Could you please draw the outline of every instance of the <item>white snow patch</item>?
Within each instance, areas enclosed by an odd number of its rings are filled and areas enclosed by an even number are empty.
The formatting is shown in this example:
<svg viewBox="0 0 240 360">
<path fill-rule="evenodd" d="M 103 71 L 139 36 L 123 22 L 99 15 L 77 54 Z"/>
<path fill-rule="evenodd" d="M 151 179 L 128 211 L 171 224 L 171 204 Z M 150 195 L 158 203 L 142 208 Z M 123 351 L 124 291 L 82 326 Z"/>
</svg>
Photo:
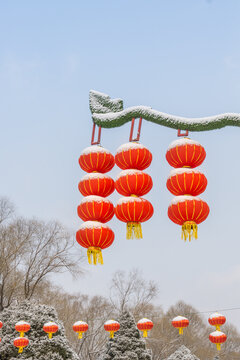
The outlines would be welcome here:
<svg viewBox="0 0 240 360">
<path fill-rule="evenodd" d="M 135 142 L 130 142 L 122 145 L 116 150 L 116 154 L 123 152 L 125 152 L 131 149 L 148 149 L 145 146 L 139 143 Z"/>
<path fill-rule="evenodd" d="M 24 321 L 20 321 L 16 323 L 15 326 L 20 325 L 30 325 L 30 324 Z"/>
<path fill-rule="evenodd" d="M 108 320 L 108 321 L 103 324 L 105 325 L 118 324 L 119 324 L 117 321 L 113 320 Z"/>
<path fill-rule="evenodd" d="M 96 172 L 92 173 L 89 173 L 84 176 L 80 181 L 85 181 L 93 179 L 111 179 L 111 177 L 105 174 L 100 173 Z"/>
<path fill-rule="evenodd" d="M 143 174 L 143 172 L 139 170 L 133 169 L 127 169 L 122 171 L 117 175 L 116 180 L 117 180 L 122 177 L 124 177 L 128 175 L 134 175 Z"/>
<path fill-rule="evenodd" d="M 140 324 L 148 322 L 152 322 L 152 321 L 146 318 L 143 318 L 139 320 L 138 323 L 139 324 Z"/>
<path fill-rule="evenodd" d="M 187 138 L 183 137 L 185 138 L 178 139 L 174 141 L 169 145 L 168 150 L 169 150 L 176 147 L 176 146 L 193 145 L 200 145 L 201 147 L 201 144 L 197 141 Z"/>
<path fill-rule="evenodd" d="M 91 229 L 96 228 L 110 228 L 107 225 L 97 221 L 88 221 L 84 222 L 84 223 L 80 225 L 79 230 Z"/>
<path fill-rule="evenodd" d="M 222 333 L 224 332 L 219 331 L 215 331 L 211 333 L 210 336 L 219 337 L 226 334 Z"/>
<path fill-rule="evenodd" d="M 57 327 L 59 326 L 55 323 L 50 321 L 50 322 L 45 323 L 44 326 L 44 327 L 47 326 L 57 326 Z"/>
<path fill-rule="evenodd" d="M 91 153 L 105 153 L 110 154 L 110 151 L 100 146 L 96 145 L 92 145 L 92 146 L 86 148 L 82 151 L 81 155 L 87 155 Z"/>
<path fill-rule="evenodd" d="M 90 195 L 88 196 L 87 196 L 82 199 L 80 204 L 82 204 L 88 202 L 93 202 L 93 201 L 101 203 L 101 202 L 110 203 L 112 203 L 109 200 L 103 197 L 94 195 Z"/>
<path fill-rule="evenodd" d="M 194 200 L 201 201 L 201 199 L 195 196 L 185 195 L 181 195 L 183 196 L 178 196 L 174 197 L 170 203 L 170 207 L 171 205 L 175 205 L 181 202 L 185 202 L 187 200 Z"/>
<path fill-rule="evenodd" d="M 142 202 L 143 199 L 139 197 L 131 196 L 129 197 L 124 197 L 120 198 L 117 202 L 117 205 L 120 205 L 124 203 L 135 202 Z"/>
<path fill-rule="evenodd" d="M 216 312 L 212 314 L 209 316 L 209 320 L 210 319 L 221 317 L 224 317 L 224 315 L 220 314 Z"/>
<path fill-rule="evenodd" d="M 175 317 L 172 321 L 177 321 L 188 320 L 186 317 L 180 316 Z"/>
<path fill-rule="evenodd" d="M 171 170 L 169 175 L 168 178 L 170 178 L 176 175 L 180 175 L 181 174 L 186 173 L 190 174 L 188 173 L 202 174 L 202 172 L 201 171 L 190 168 L 177 168 L 172 170 Z"/>
<path fill-rule="evenodd" d="M 74 323 L 73 326 L 86 325 L 88 325 L 86 322 L 82 321 L 78 321 Z"/>
</svg>

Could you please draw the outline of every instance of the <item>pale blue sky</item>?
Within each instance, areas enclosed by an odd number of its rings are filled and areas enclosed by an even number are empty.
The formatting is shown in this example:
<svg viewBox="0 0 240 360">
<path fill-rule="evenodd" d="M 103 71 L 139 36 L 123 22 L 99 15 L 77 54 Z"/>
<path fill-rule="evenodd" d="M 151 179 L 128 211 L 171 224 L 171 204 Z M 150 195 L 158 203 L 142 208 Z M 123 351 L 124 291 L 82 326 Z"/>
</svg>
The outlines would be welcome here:
<svg viewBox="0 0 240 360">
<path fill-rule="evenodd" d="M 1 194 L 8 197 L 16 204 L 19 214 L 29 217 L 33 216 L 45 219 L 57 219 L 75 231 L 81 223 L 76 214 L 76 207 L 82 197 L 77 190 L 77 183 L 84 174 L 78 166 L 78 157 L 82 149 L 89 145 L 91 129 L 91 119 L 88 107 L 88 94 L 90 89 L 101 91 L 115 97 L 122 97 L 125 106 L 148 105 L 161 111 L 182 116 L 205 116 L 225 112 L 240 112 L 240 25 L 239 21 L 240 5 L 239 0 L 175 0 L 155 1 L 151 0 L 65 1 L 56 0 L 26 1 L 11 1 L 0 2 L 0 119 L 1 123 L 0 144 Z M 184 244 L 180 238 L 180 228 L 167 219 L 167 208 L 172 196 L 167 190 L 165 184 L 170 168 L 165 159 L 165 152 L 169 143 L 176 138 L 176 131 L 144 122 L 141 140 L 152 151 L 154 159 L 148 171 L 153 176 L 154 188 L 147 198 L 151 200 L 155 208 L 154 218 L 143 225 L 144 240 L 138 241 L 125 241 L 125 225 L 115 220 L 110 223 L 117 235 L 114 245 L 103 253 L 105 263 L 103 267 L 91 267 L 84 278 L 74 282 L 66 275 L 55 278 L 56 283 L 64 283 L 66 290 L 106 294 L 112 273 L 118 269 L 139 268 L 145 277 L 157 281 L 160 289 L 158 301 L 166 309 L 178 300 L 182 299 L 203 311 L 240 306 L 239 219 L 240 186 L 239 154 L 240 128 L 232 128 L 202 133 L 190 134 L 191 138 L 198 140 L 205 146 L 207 153 L 206 161 L 202 167 L 209 180 L 208 190 L 201 196 L 209 203 L 211 213 L 207 221 L 199 226 L 199 240 L 190 244 Z M 102 145 L 114 152 L 119 145 L 128 141 L 129 123 L 120 128 L 111 130 L 103 130 Z M 240 320 L 240 311 L 226 313 L 227 317 L 238 326 Z M 111 174 L 115 177 L 119 170 L 115 168 Z M 111 198 L 115 201 L 120 195 L 116 194 Z"/>
</svg>

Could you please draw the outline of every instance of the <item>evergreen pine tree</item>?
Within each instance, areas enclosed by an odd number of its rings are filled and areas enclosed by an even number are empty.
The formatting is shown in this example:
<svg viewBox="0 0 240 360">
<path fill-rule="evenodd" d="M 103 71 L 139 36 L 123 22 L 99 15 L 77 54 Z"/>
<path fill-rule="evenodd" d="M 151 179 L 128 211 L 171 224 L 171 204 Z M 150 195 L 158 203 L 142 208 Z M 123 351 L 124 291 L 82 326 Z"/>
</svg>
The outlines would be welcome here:
<svg viewBox="0 0 240 360">
<path fill-rule="evenodd" d="M 64 333 L 64 328 L 62 323 L 58 318 L 55 309 L 49 306 L 36 304 L 28 301 L 25 301 L 20 304 L 11 306 L 0 313 L 0 318 L 3 323 L 2 334 L 1 336 L 2 340 L 0 347 L 0 360 L 16 360 L 20 358 L 22 359 L 35 360 L 47 360 L 45 359 L 54 360 L 79 360 L 78 356 L 73 351 L 70 347 Z M 30 340 L 29 345 L 25 347 L 21 355 L 18 355 L 18 349 L 13 344 L 13 340 L 20 335 L 15 329 L 15 324 L 22 320 L 31 324 L 31 329 L 24 335 Z M 59 329 L 57 333 L 52 336 L 54 337 L 50 340 L 47 335 L 43 330 L 43 324 L 50 321 L 56 322 L 59 326 Z"/>
<path fill-rule="evenodd" d="M 100 360 L 151 360 L 152 358 L 149 350 L 146 349 L 145 341 L 141 337 L 140 333 L 136 326 L 133 316 L 127 311 L 123 311 L 119 319 L 120 327 L 120 331 L 116 332 L 113 339 L 109 339 L 106 349 L 105 353 L 100 357 Z"/>
<path fill-rule="evenodd" d="M 191 353 L 191 352 L 186 346 L 182 345 L 181 347 L 166 359 L 167 360 L 199 360 L 196 356 Z"/>
</svg>

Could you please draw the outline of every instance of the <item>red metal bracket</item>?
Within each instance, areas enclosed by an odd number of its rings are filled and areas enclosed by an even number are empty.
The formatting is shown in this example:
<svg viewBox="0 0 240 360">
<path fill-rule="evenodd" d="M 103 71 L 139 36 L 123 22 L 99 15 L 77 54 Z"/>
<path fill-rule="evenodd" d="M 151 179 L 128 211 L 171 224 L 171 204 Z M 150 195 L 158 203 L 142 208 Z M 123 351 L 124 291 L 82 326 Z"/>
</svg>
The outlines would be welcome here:
<svg viewBox="0 0 240 360">
<path fill-rule="evenodd" d="M 94 122 L 93 125 L 92 134 L 91 145 L 99 145 L 101 140 L 101 128 L 99 125 L 98 130 L 98 134 L 96 142 L 94 139 L 95 139 L 95 133 L 96 125 Z"/>
<path fill-rule="evenodd" d="M 131 127 L 129 139 L 129 142 L 138 141 L 139 141 L 141 132 L 142 122 L 142 118 L 139 119 L 138 129 L 137 134 L 137 136 L 134 140 L 133 138 L 133 134 L 135 122 L 135 118 L 132 118 Z"/>
<path fill-rule="evenodd" d="M 178 137 L 187 136 L 188 136 L 189 132 L 188 130 L 184 130 L 186 131 L 183 133 L 181 133 L 181 129 L 178 129 Z"/>
</svg>

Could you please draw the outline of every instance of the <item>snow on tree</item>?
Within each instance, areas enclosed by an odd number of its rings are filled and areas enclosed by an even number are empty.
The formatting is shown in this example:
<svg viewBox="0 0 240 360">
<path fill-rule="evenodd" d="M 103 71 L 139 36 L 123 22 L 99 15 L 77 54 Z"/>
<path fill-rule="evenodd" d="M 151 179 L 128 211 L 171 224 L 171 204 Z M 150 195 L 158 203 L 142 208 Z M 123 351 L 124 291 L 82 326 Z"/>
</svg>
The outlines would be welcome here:
<svg viewBox="0 0 240 360">
<path fill-rule="evenodd" d="M 180 348 L 171 355 L 165 360 L 200 360 L 196 356 L 191 353 L 191 352 L 186 346 L 182 345 Z"/>
<path fill-rule="evenodd" d="M 145 341 L 141 338 L 140 333 L 136 326 L 133 316 L 127 311 L 123 311 L 120 316 L 119 320 L 120 326 L 120 331 L 116 332 L 113 339 L 109 339 L 107 344 L 105 353 L 100 356 L 99 360 L 150 360 L 152 359 L 150 351 L 146 349 Z"/>
<path fill-rule="evenodd" d="M 2 334 L 2 340 L 0 348 L 0 360 L 16 360 L 21 356 L 21 359 L 36 360 L 44 360 L 48 359 L 55 360 L 79 360 L 79 358 L 70 347 L 68 341 L 65 336 L 63 324 L 58 318 L 55 309 L 52 307 L 27 301 L 25 301 L 19 304 L 12 305 L 0 313 L 0 318 L 3 323 Z M 31 326 L 31 328 L 25 335 L 30 341 L 28 346 L 24 349 L 22 354 L 18 356 L 18 349 L 13 344 L 13 340 L 20 335 L 15 329 L 15 324 L 22 320 L 27 321 Z M 54 337 L 50 340 L 47 335 L 43 330 L 43 324 L 51 321 L 55 322 L 59 325 L 59 329 L 57 333 L 52 336 Z"/>
</svg>

